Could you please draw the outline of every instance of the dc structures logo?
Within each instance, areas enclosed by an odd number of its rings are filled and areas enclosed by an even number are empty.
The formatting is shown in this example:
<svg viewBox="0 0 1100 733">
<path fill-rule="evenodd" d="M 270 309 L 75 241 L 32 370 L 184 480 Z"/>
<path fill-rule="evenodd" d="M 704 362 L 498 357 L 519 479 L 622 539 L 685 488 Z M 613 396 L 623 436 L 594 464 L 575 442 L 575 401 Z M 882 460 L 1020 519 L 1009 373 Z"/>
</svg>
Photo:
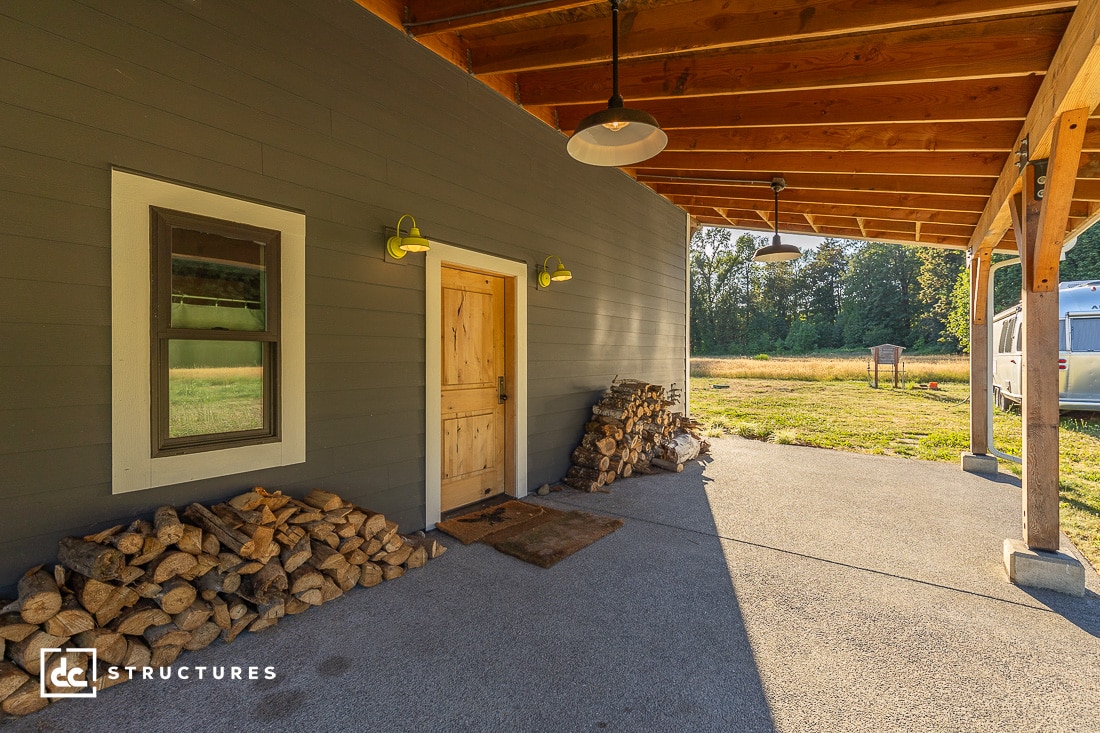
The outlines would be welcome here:
<svg viewBox="0 0 1100 733">
<path fill-rule="evenodd" d="M 95 648 L 70 648 L 66 649 L 40 649 L 40 697 L 45 698 L 62 698 L 66 697 L 87 698 L 96 698 L 97 690 L 93 684 L 96 680 L 97 652 Z M 71 662 L 70 652 L 78 660 L 87 660 L 84 666 L 80 666 L 80 662 Z M 51 659 L 53 654 L 58 654 L 58 657 Z"/>
</svg>

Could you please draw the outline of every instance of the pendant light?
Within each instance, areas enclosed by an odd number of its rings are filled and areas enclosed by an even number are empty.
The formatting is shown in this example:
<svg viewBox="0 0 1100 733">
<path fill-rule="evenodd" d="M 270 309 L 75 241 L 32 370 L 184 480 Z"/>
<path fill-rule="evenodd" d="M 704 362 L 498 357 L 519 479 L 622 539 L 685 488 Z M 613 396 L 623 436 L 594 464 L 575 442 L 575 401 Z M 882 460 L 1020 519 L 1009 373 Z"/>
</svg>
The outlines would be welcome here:
<svg viewBox="0 0 1100 733">
<path fill-rule="evenodd" d="M 612 14 L 612 69 L 613 91 L 606 110 L 601 110 L 586 117 L 577 126 L 567 145 L 567 151 L 574 158 L 583 163 L 599 166 L 626 166 L 646 160 L 660 153 L 667 144 L 667 136 L 660 128 L 655 118 L 645 111 L 626 108 L 618 87 L 618 0 L 611 0 Z"/>
<path fill-rule="evenodd" d="M 785 181 L 781 178 L 774 178 L 771 184 L 774 195 L 774 235 L 771 244 L 757 249 L 752 259 L 756 262 L 777 262 L 798 259 L 801 253 L 797 246 L 782 243 L 778 229 L 778 193 L 785 188 Z"/>
</svg>

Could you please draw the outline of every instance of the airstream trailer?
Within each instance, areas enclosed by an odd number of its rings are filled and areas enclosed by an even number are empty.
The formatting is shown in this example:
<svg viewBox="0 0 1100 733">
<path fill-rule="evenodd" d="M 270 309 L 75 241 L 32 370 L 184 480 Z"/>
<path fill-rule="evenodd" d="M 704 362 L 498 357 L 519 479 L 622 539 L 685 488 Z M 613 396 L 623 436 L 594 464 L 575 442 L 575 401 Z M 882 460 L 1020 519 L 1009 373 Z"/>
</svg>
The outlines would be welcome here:
<svg viewBox="0 0 1100 733">
<path fill-rule="evenodd" d="M 1062 282 L 1059 287 L 1059 402 L 1061 410 L 1100 410 L 1100 280 Z M 993 324 L 993 392 L 995 403 L 1003 409 L 1022 400 L 1022 336 L 1023 318 L 1019 304 L 996 315 Z"/>
</svg>

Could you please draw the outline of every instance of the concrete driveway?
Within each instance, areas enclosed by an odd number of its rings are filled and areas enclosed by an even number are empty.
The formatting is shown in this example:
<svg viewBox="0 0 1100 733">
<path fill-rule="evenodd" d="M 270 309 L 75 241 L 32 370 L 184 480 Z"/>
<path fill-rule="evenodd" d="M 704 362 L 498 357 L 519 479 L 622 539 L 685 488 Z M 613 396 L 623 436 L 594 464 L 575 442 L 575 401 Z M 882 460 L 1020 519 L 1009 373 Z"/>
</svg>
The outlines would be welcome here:
<svg viewBox="0 0 1100 733">
<path fill-rule="evenodd" d="M 557 493 L 531 501 L 621 516 L 624 527 L 547 571 L 479 545 L 458 545 L 423 569 L 373 589 L 361 589 L 263 632 L 180 657 L 174 667 L 275 667 L 275 680 L 144 680 L 107 689 L 96 700 L 66 700 L 28 718 L 4 721 L 3 731 L 677 731 L 1100 731 L 1100 580 L 1090 569 L 1084 599 L 1023 590 L 1006 582 L 1000 563 L 1002 539 L 1020 535 L 1019 481 L 969 476 L 948 465 L 726 439 L 715 442 L 711 457 L 678 473 L 615 482 L 607 494 Z"/>
</svg>

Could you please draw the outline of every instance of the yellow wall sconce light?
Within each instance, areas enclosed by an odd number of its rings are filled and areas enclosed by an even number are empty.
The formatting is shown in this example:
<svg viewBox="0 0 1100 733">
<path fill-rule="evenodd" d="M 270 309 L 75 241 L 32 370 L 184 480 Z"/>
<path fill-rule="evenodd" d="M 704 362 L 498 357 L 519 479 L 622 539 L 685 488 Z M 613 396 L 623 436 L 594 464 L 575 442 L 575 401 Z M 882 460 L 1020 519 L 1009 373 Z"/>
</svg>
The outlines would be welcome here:
<svg viewBox="0 0 1100 733">
<path fill-rule="evenodd" d="M 400 260 L 409 252 L 425 252 L 430 250 L 430 242 L 422 236 L 413 216 L 405 213 L 398 221 L 395 235 L 388 237 L 385 250 L 387 256 L 395 260 Z M 401 236 L 401 224 L 407 217 L 412 223 L 406 236 Z"/>
<path fill-rule="evenodd" d="M 572 276 L 571 272 L 565 268 L 560 257 L 553 255 L 549 255 L 541 265 L 537 265 L 537 282 L 539 289 L 545 289 L 549 287 L 552 281 L 560 282 L 570 280 Z M 551 259 L 557 259 L 557 267 L 554 271 L 550 271 L 548 265 Z"/>
</svg>

